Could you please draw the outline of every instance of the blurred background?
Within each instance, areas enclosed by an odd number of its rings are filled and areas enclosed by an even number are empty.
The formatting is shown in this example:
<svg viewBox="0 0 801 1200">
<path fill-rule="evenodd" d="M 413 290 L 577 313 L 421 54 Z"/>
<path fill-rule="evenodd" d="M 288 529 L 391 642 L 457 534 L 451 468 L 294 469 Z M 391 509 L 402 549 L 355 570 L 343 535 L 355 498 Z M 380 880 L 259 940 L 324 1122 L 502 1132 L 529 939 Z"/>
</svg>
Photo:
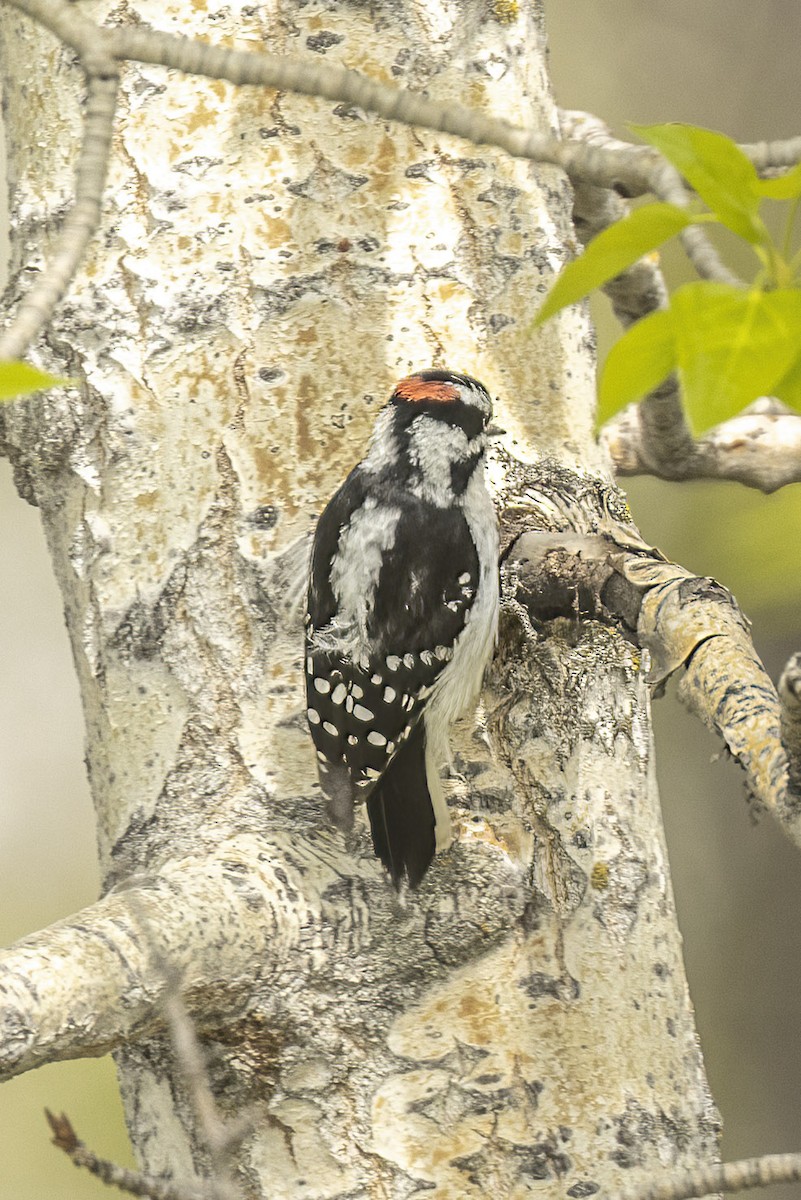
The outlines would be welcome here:
<svg viewBox="0 0 801 1200">
<path fill-rule="evenodd" d="M 690 986 L 712 1091 L 724 1118 L 724 1154 L 727 1158 L 801 1149 L 801 859 L 768 819 L 752 823 L 737 768 L 718 758 L 720 743 L 680 708 L 671 690 L 654 705 L 658 765 L 666 829 Z M 62 614 L 37 513 L 16 496 L 6 462 L 0 464 L 0 661 L 4 665 L 0 704 L 0 881 L 0 944 L 6 944 L 90 903 L 99 891 L 92 816 L 82 759 L 82 719 Z M 801 16 L 799 0 L 578 0 L 546 0 L 554 87 L 560 105 L 591 110 L 626 137 L 625 122 L 688 121 L 720 130 L 741 141 L 780 138 L 801 133 L 798 75 Z M 800 608 L 801 485 L 767 498 L 732 484 L 671 485 L 636 479 L 628 487 L 633 513 L 645 537 L 697 574 L 713 576 L 732 590 L 753 622 L 755 643 L 774 680 L 791 652 L 801 647 Z M 50 1143 L 41 1109 L 66 1110 L 81 1135 L 97 1153 L 130 1164 L 112 1063 L 104 1060 L 55 1065 L 0 1087 L 0 1200 L 99 1200 L 106 1188 L 78 1172 Z M 616 331 L 602 299 L 595 304 L 602 353 Z M 801 1200 L 801 1185 L 769 1189 L 774 1200 Z M 666 267 L 674 284 L 682 279 L 679 255 L 666 254 Z"/>
</svg>

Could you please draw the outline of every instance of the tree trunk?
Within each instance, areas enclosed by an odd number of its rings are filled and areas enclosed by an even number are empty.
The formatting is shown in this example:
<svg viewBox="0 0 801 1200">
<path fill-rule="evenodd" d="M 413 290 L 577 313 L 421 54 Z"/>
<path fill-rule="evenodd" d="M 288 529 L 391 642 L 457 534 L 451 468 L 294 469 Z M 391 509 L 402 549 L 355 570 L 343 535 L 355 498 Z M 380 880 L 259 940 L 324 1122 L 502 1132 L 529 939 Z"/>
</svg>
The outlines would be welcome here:
<svg viewBox="0 0 801 1200">
<path fill-rule="evenodd" d="M 491 388 L 507 435 L 490 471 L 507 528 L 595 523 L 611 488 L 592 434 L 593 354 L 585 313 L 573 310 L 534 336 L 529 328 L 539 297 L 572 243 L 569 188 L 562 175 L 451 139 L 393 125 L 332 103 L 191 78 L 136 64 L 126 68 L 103 232 L 45 339 L 44 356 L 81 385 L 15 406 L 5 435 L 23 496 L 39 504 L 63 598 L 86 713 L 87 753 L 106 899 L 78 919 L 22 944 L 27 971 L 52 979 L 56 951 L 63 1005 L 25 1063 L 115 1049 L 132 1140 L 144 1168 L 186 1177 L 209 1162 L 154 1001 L 162 986 L 155 948 L 181 970 L 185 995 L 208 1052 L 212 1082 L 224 1113 L 254 1116 L 236 1164 L 247 1197 L 440 1196 L 588 1195 L 633 1176 L 715 1155 L 717 1127 L 697 1047 L 661 830 L 644 656 L 616 632 L 593 623 L 557 619 L 537 635 L 511 604 L 479 722 L 459 731 L 450 797 L 458 840 L 436 860 L 419 892 L 398 900 L 373 856 L 363 818 L 352 845 L 327 825 L 302 712 L 301 617 L 292 594 L 310 521 L 364 449 L 372 422 L 396 378 L 432 363 L 474 373 Z M 554 127 L 541 5 L 405 0 L 379 6 L 233 2 L 219 9 L 143 1 L 134 16 L 159 28 L 244 47 L 336 59 L 373 76 L 527 124 Z M 50 37 L 1 8 L 15 248 L 12 286 L 23 286 L 31 253 L 44 252 L 67 198 L 80 109 L 81 77 Z M 87 14 L 130 22 L 134 10 L 86 1 Z M 568 481 L 577 509 L 556 511 Z"/>
</svg>

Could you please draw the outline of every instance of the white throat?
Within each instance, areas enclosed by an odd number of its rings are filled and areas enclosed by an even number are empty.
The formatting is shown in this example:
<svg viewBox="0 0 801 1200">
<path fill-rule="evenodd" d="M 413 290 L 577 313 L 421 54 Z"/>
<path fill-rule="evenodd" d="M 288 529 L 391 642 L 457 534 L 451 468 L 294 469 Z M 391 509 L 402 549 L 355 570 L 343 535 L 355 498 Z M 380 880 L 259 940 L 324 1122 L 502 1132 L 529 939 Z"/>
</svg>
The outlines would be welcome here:
<svg viewBox="0 0 801 1200">
<path fill-rule="evenodd" d="M 425 500 L 439 507 L 446 507 L 454 504 L 451 467 L 470 458 L 483 448 L 484 440 L 482 436 L 469 441 L 463 429 L 422 414 L 414 420 L 409 428 L 408 441 L 410 460 L 419 473 L 418 478 L 411 483 L 411 490 Z M 482 459 L 476 469 L 482 470 Z"/>
</svg>

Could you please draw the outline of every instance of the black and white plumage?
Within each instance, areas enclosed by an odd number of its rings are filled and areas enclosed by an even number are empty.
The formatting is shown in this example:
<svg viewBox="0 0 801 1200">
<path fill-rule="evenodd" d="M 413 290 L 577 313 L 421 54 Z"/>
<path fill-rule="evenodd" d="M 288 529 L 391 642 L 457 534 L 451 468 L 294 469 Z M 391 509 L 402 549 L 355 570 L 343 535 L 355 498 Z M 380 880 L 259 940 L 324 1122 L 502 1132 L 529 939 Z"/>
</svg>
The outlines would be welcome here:
<svg viewBox="0 0 801 1200">
<path fill-rule="evenodd" d="M 401 380 L 378 417 L 368 453 L 335 494 L 318 521 L 313 547 L 306 628 L 307 716 L 318 759 L 321 784 L 334 822 L 347 831 L 353 824 L 354 804 L 366 800 L 375 851 L 398 886 L 405 875 L 413 888 L 420 882 L 438 847 L 448 842 L 450 823 L 438 772 L 448 753 L 447 733 L 452 722 L 475 702 L 496 639 L 498 608 L 498 523 L 485 484 L 485 451 L 492 408 L 486 388 L 469 376 L 431 368 Z"/>
</svg>

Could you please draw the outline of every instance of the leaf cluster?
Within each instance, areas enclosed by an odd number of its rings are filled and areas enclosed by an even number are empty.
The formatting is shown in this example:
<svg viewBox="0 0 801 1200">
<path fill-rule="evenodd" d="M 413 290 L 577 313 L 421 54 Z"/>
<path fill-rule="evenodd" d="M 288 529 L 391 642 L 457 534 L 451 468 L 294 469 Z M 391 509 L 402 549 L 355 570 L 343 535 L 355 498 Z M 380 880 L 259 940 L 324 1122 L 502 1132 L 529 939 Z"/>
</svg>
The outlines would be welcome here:
<svg viewBox="0 0 801 1200">
<path fill-rule="evenodd" d="M 709 211 L 697 211 L 661 201 L 642 206 L 592 240 L 582 256 L 567 266 L 554 284 L 535 322 L 538 326 L 565 306 L 580 300 L 691 225 L 720 223 L 750 246 L 757 260 L 754 278 L 746 288 L 702 279 L 684 284 L 673 292 L 668 306 L 641 319 L 622 336 L 609 353 L 600 380 L 599 415 L 602 421 L 662 383 L 674 370 L 679 374 L 690 424 L 698 432 L 731 417 L 760 395 L 774 395 L 796 409 L 801 407 L 801 251 L 792 252 L 794 225 L 801 197 L 801 163 L 779 178 L 761 179 L 745 153 L 724 134 L 690 125 L 665 124 L 632 127 L 641 137 L 659 150 L 680 172 Z M 782 246 L 775 243 L 761 210 L 765 201 L 789 202 Z"/>
</svg>

